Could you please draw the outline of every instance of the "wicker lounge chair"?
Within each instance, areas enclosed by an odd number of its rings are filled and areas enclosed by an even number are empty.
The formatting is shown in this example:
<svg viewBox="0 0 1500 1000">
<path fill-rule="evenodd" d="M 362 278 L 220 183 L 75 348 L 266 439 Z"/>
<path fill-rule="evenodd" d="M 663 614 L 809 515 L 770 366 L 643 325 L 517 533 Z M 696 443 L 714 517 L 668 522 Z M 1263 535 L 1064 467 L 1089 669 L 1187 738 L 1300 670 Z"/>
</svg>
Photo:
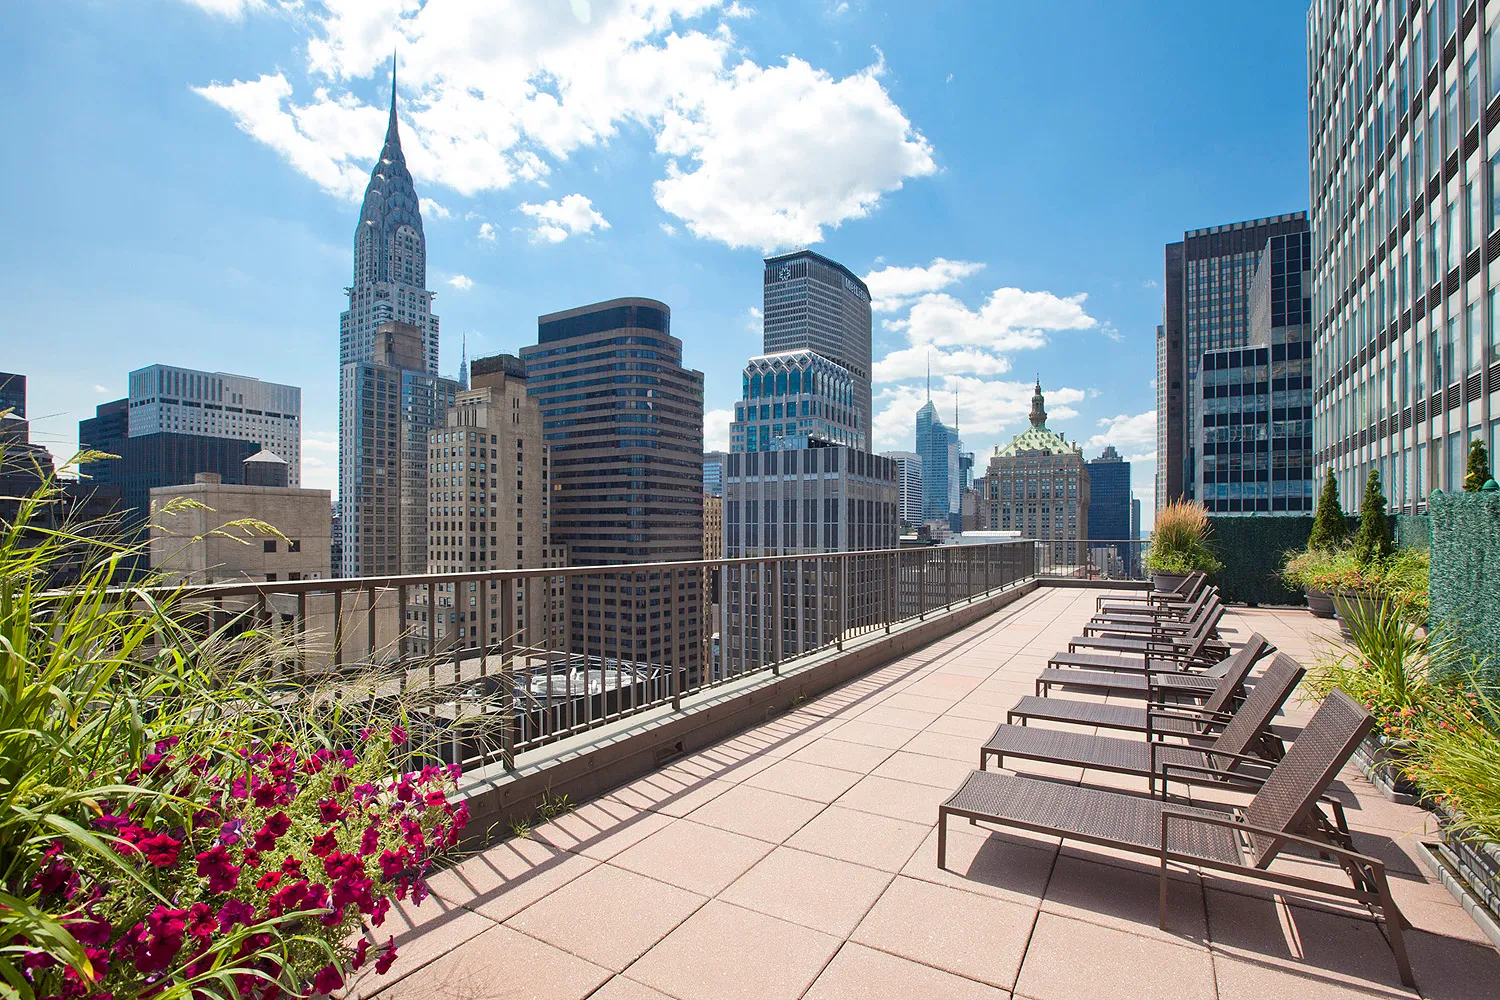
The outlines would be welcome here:
<svg viewBox="0 0 1500 1000">
<path fill-rule="evenodd" d="M 1206 590 L 1195 605 L 1191 614 L 1185 618 L 1167 618 L 1127 616 L 1108 617 L 1104 615 L 1095 615 L 1083 628 L 1084 635 L 1119 635 L 1147 637 L 1161 635 L 1181 635 L 1194 633 L 1205 619 L 1211 619 L 1215 626 L 1222 613 L 1222 604 L 1216 591 Z"/>
<path fill-rule="evenodd" d="M 1062 654 L 1061 666 L 1050 666 L 1039 674 L 1036 683 L 1036 695 L 1047 696 L 1054 685 L 1080 691 L 1089 691 L 1115 696 L 1136 697 L 1159 701 L 1168 698 L 1202 700 L 1215 691 L 1225 674 L 1237 668 L 1233 661 L 1238 657 L 1247 656 L 1251 664 L 1275 648 L 1258 633 L 1252 633 L 1240 648 L 1217 664 L 1190 670 L 1179 662 L 1112 657 L 1105 654 Z M 1089 661 L 1081 658 L 1097 659 L 1102 669 L 1088 669 L 1083 665 Z"/>
<path fill-rule="evenodd" d="M 1259 778 L 1280 754 L 1281 743 L 1267 728 L 1304 673 L 1304 668 L 1288 656 L 1278 653 L 1246 698 L 1215 734 L 1193 741 L 1195 745 L 1159 742 L 1156 719 L 1191 717 L 1191 709 L 1150 709 L 1147 717 L 1152 721 L 1144 740 L 1101 736 L 1062 730 L 1001 724 L 980 749 L 980 768 L 985 770 L 991 757 L 1002 767 L 1007 757 L 1069 765 L 1146 777 L 1153 793 L 1167 763 L 1183 769 L 1242 772 Z"/>
<path fill-rule="evenodd" d="M 1076 636 L 1069 640 L 1068 652 L 1072 653 L 1087 649 L 1110 652 L 1139 653 L 1149 655 L 1177 655 L 1194 650 L 1196 656 L 1206 654 L 1217 659 L 1227 654 L 1227 646 L 1215 636 L 1214 629 L 1223 613 L 1221 606 L 1200 620 L 1192 631 L 1183 635 L 1119 635 L 1109 634 Z"/>
<path fill-rule="evenodd" d="M 1173 801 L 994 772 L 974 771 L 938 811 L 938 865 L 945 868 L 948 817 L 954 816 L 1136 852 L 1160 859 L 1159 924 L 1166 929 L 1169 864 L 1229 872 L 1268 882 L 1358 901 L 1383 918 L 1403 984 L 1416 986 L 1401 932 L 1411 926 L 1394 903 L 1383 860 L 1354 852 L 1341 809 L 1334 807 L 1335 822 L 1329 822 L 1317 805 L 1333 779 L 1374 724 L 1371 716 L 1342 691 L 1332 692 L 1285 755 L 1259 783 L 1253 799 L 1241 810 L 1220 810 L 1183 805 Z M 1352 889 L 1310 877 L 1269 871 L 1277 856 L 1293 845 L 1337 862 L 1351 880 Z"/>
<path fill-rule="evenodd" d="M 1096 600 L 1096 608 L 1102 610 L 1108 603 L 1125 604 L 1149 604 L 1155 602 L 1172 602 L 1189 603 L 1197 597 L 1198 592 L 1206 584 L 1207 574 L 1200 570 L 1195 570 L 1182 580 L 1175 589 L 1100 595 Z"/>
<path fill-rule="evenodd" d="M 1259 634 L 1252 634 L 1249 641 L 1238 651 L 1224 661 L 1215 686 L 1196 708 L 1183 715 L 1160 714 L 1160 710 L 1175 707 L 1155 697 L 1148 698 L 1147 705 L 1126 705 L 1036 696 L 1024 696 L 1007 713 L 1006 724 L 1039 720 L 1137 732 L 1151 731 L 1174 736 L 1204 736 L 1225 723 L 1249 673 L 1269 645 Z M 1115 675 L 1149 685 L 1153 675 Z"/>
</svg>

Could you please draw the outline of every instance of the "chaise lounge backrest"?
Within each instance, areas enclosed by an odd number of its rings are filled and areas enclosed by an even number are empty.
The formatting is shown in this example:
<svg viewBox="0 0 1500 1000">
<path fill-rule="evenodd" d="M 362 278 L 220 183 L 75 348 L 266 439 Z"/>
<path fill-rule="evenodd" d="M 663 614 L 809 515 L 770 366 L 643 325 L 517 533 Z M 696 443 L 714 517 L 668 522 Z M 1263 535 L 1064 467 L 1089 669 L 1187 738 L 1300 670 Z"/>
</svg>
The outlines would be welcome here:
<svg viewBox="0 0 1500 1000">
<path fill-rule="evenodd" d="M 1256 662 L 1261 658 L 1269 647 L 1268 641 L 1258 633 L 1251 633 L 1241 648 L 1233 653 L 1223 665 L 1223 671 L 1218 685 L 1209 698 L 1202 703 L 1202 710 L 1209 712 L 1225 712 Z"/>
<path fill-rule="evenodd" d="M 1208 750 L 1211 757 L 1214 751 L 1245 756 L 1300 681 L 1305 669 L 1286 654 L 1278 653 Z M 1229 770 L 1236 768 L 1233 761 L 1225 761 L 1222 765 L 1216 762 L 1214 766 Z"/>
</svg>

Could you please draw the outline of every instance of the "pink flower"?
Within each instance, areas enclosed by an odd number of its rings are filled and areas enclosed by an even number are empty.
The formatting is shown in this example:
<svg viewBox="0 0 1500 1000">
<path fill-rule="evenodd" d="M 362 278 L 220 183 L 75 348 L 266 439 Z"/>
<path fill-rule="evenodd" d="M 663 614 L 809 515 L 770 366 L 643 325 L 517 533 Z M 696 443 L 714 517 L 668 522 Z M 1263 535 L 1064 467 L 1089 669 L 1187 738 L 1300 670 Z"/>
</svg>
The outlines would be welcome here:
<svg viewBox="0 0 1500 1000">
<path fill-rule="evenodd" d="M 390 732 L 391 739 L 394 745 L 401 745 L 406 743 L 408 739 L 408 733 L 401 725 L 392 725 Z"/>
<path fill-rule="evenodd" d="M 362 937 L 356 946 L 350 964 L 351 971 L 357 971 L 365 963 L 369 945 L 369 940 Z"/>
<path fill-rule="evenodd" d="M 397 951 L 392 938 L 388 938 L 387 945 L 385 949 L 376 960 L 375 969 L 378 975 L 387 973 L 397 957 Z"/>
<path fill-rule="evenodd" d="M 139 924 L 133 930 L 132 955 L 137 971 L 144 975 L 152 975 L 164 971 L 181 951 L 187 911 L 168 908 L 158 905 L 147 917 L 143 925 Z"/>
<path fill-rule="evenodd" d="M 171 867 L 177 863 L 181 842 L 165 833 L 160 833 L 141 840 L 136 845 L 145 856 L 150 864 L 157 867 Z"/>
<path fill-rule="evenodd" d="M 320 801 L 318 805 L 320 821 L 324 823 L 334 823 L 344 818 L 346 812 L 335 799 L 326 799 Z"/>
<path fill-rule="evenodd" d="M 242 924 L 249 927 L 254 921 L 254 909 L 248 902 L 232 898 L 219 908 L 218 919 L 221 928 L 227 931 L 236 924 Z"/>
<path fill-rule="evenodd" d="M 407 849 L 403 847 L 396 853 L 388 849 L 382 852 L 379 861 L 383 878 L 388 882 L 393 880 L 407 868 L 409 860 Z"/>
<path fill-rule="evenodd" d="M 313 979 L 313 989 L 315 993 L 330 994 L 341 987 L 344 981 L 336 965 L 331 963 L 318 970 Z"/>
<path fill-rule="evenodd" d="M 328 829 L 314 837 L 312 845 L 307 852 L 314 857 L 325 858 L 336 851 L 338 846 L 335 827 L 329 827 Z"/>
<path fill-rule="evenodd" d="M 208 879 L 210 891 L 214 893 L 230 892 L 236 887 L 241 869 L 231 862 L 229 851 L 222 844 L 218 844 L 196 855 L 198 876 Z"/>
<path fill-rule="evenodd" d="M 378 845 L 379 835 L 379 827 L 373 824 L 366 827 L 361 837 L 359 852 L 361 856 L 367 856 L 373 853 Z"/>
<path fill-rule="evenodd" d="M 219 921 L 208 904 L 201 902 L 197 902 L 190 907 L 185 925 L 185 930 L 188 936 L 203 940 L 207 940 L 220 926 Z"/>
</svg>

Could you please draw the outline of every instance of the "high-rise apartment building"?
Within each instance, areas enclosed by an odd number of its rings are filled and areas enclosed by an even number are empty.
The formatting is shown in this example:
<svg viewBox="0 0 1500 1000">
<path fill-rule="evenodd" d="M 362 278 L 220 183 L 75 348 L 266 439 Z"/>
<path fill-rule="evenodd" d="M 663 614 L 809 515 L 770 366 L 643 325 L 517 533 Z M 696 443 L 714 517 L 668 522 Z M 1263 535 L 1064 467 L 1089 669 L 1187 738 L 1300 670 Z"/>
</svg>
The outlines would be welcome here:
<svg viewBox="0 0 1500 1000">
<path fill-rule="evenodd" d="M 907 525 L 917 526 L 923 523 L 923 490 L 922 459 L 916 452 L 900 451 L 883 452 L 883 457 L 890 459 L 896 463 L 899 486 L 899 516 L 901 521 Z"/>
<path fill-rule="evenodd" d="M 1306 513 L 1313 510 L 1310 303 L 1311 235 L 1304 232 L 1270 238 L 1252 284 L 1252 313 L 1248 343 L 1245 347 L 1205 352 L 1200 360 L 1200 410 L 1193 444 L 1199 458 L 1193 494 L 1213 513 Z"/>
<path fill-rule="evenodd" d="M 1023 538 L 1069 543 L 1089 538 L 1090 474 L 1080 448 L 1047 427 L 1044 397 L 1038 379 L 1032 401 L 1028 428 L 1003 447 L 997 447 L 980 486 L 987 530 L 1017 530 Z M 1053 561 L 1083 558 L 1074 545 L 1054 544 L 1052 554 Z"/>
<path fill-rule="evenodd" d="M 427 433 L 441 425 L 458 383 L 438 377 L 439 321 L 431 312 L 433 293 L 426 289 L 425 243 L 418 197 L 401 147 L 396 109 L 396 79 L 393 65 L 391 102 L 384 144 L 367 186 L 354 236 L 353 280 L 346 290 L 348 305 L 340 320 L 339 496 L 341 503 L 341 576 L 421 573 L 426 569 Z"/>
<path fill-rule="evenodd" d="M 570 566 L 598 566 L 696 560 L 702 559 L 703 503 L 703 374 L 682 366 L 682 341 L 671 335 L 669 307 L 646 298 L 621 298 L 539 317 L 538 344 L 521 349 L 529 392 L 540 405 L 544 439 L 550 448 L 552 541 L 567 545 Z M 678 666 L 697 679 L 705 624 L 700 613 L 701 583 L 698 574 L 642 571 L 632 580 L 571 578 L 569 598 L 570 648 L 603 659 Z M 664 597 L 677 609 L 673 615 L 661 615 Z M 662 588 L 675 583 L 675 593 L 667 595 Z"/>
<path fill-rule="evenodd" d="M 928 398 L 916 415 L 916 452 L 921 460 L 923 483 L 923 505 L 922 522 L 940 520 L 946 524 L 950 521 L 950 515 L 958 509 L 957 503 L 960 486 L 959 445 L 956 432 L 943 424 L 932 401 L 929 382 Z"/>
<path fill-rule="evenodd" d="M 1198 459 L 1194 439 L 1202 406 L 1198 374 L 1202 356 L 1209 351 L 1240 348 L 1248 344 L 1253 279 L 1269 239 L 1308 231 L 1308 216 L 1304 211 L 1282 215 L 1187 231 L 1182 241 L 1166 245 L 1164 256 L 1164 321 L 1157 338 L 1158 489 L 1155 502 L 1158 509 L 1175 498 L 1196 499 L 1194 491 Z"/>
<path fill-rule="evenodd" d="M 1500 277 L 1493 265 L 1500 256 L 1500 145 L 1493 130 L 1495 98 L 1500 97 L 1500 7 L 1443 0 L 1414 4 L 1339 4 L 1315 0 L 1308 10 L 1310 187 L 1312 198 L 1313 461 L 1316 475 L 1333 468 L 1346 506 L 1357 509 L 1370 470 L 1379 470 L 1386 495 L 1398 511 L 1421 511 L 1432 488 L 1460 489 L 1471 439 L 1500 445 L 1500 303 Z"/>
<path fill-rule="evenodd" d="M 268 382 L 246 376 L 193 370 L 166 365 L 153 365 L 128 374 L 128 436 L 135 437 L 166 433 L 245 440 L 277 455 L 287 462 L 290 487 L 300 487 L 301 423 L 301 388 Z"/>
<path fill-rule="evenodd" d="M 340 502 L 342 577 L 420 574 L 427 570 L 429 432 L 442 425 L 458 391 L 456 381 L 429 374 L 422 360 L 423 343 L 420 328 L 393 321 L 377 326 L 372 357 L 344 364 L 340 386 Z"/>
<path fill-rule="evenodd" d="M 859 438 L 850 445 L 868 451 L 871 441 L 872 393 L 871 387 L 872 367 L 871 309 L 869 290 L 863 280 L 841 264 L 807 249 L 765 258 L 763 277 L 763 352 L 768 355 L 807 349 L 839 365 L 853 378 L 850 405 L 855 413 L 852 430 Z"/>
<path fill-rule="evenodd" d="M 472 389 L 457 392 L 441 426 L 428 432 L 427 573 L 438 574 L 561 566 L 549 537 L 548 513 L 550 477 L 548 450 L 544 444 L 540 406 L 528 392 L 524 365 L 518 357 L 499 355 L 474 360 L 470 374 Z M 506 615 L 501 590 L 479 581 L 438 584 L 430 610 L 423 593 L 408 611 L 416 652 L 426 651 L 435 636 L 438 648 L 496 646 L 504 640 L 531 647 L 548 648 L 557 648 L 561 625 L 559 602 L 552 597 L 557 581 L 537 577 L 513 588 L 511 613 Z"/>
</svg>

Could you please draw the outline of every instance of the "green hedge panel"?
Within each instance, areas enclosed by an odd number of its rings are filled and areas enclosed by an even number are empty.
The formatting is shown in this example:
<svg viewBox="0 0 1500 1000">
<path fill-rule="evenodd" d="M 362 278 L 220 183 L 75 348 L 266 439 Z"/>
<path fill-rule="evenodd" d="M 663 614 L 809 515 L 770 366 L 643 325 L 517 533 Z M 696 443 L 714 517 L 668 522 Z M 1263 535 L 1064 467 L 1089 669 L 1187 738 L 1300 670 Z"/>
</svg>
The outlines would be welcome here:
<svg viewBox="0 0 1500 1000">
<path fill-rule="evenodd" d="M 1431 558 L 1430 581 L 1432 621 L 1453 628 L 1469 651 L 1493 663 L 1500 646 L 1500 554 L 1500 492 L 1450 493 L 1434 491 L 1427 502 L 1431 531 Z"/>
<path fill-rule="evenodd" d="M 1428 515 L 1394 515 L 1390 518 L 1393 524 L 1394 541 L 1398 548 L 1430 549 L 1431 527 Z"/>
<path fill-rule="evenodd" d="M 1221 588 L 1224 600 L 1229 603 L 1277 605 L 1300 605 L 1306 601 L 1300 590 L 1288 586 L 1279 574 L 1287 553 L 1307 546 L 1314 519 L 1310 516 L 1210 516 L 1211 533 L 1210 543 L 1225 566 L 1213 581 Z"/>
</svg>

